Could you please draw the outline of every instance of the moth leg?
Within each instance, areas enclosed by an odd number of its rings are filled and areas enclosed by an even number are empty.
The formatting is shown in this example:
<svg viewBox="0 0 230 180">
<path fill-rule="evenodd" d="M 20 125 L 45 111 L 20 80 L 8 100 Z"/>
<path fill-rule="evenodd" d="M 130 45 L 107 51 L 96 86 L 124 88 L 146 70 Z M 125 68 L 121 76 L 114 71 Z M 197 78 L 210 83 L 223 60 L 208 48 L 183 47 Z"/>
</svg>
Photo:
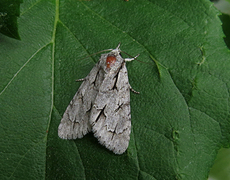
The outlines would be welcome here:
<svg viewBox="0 0 230 180">
<path fill-rule="evenodd" d="M 137 55 L 133 58 L 126 58 L 123 60 L 128 61 L 132 61 L 136 59 L 139 55 L 140 54 Z"/>
<path fill-rule="evenodd" d="M 86 79 L 84 78 L 80 79 L 75 80 L 78 81 L 76 82 L 83 81 Z"/>
<path fill-rule="evenodd" d="M 130 84 L 130 90 L 135 93 L 137 94 L 141 93 L 139 92 L 134 90 L 131 86 Z"/>
</svg>

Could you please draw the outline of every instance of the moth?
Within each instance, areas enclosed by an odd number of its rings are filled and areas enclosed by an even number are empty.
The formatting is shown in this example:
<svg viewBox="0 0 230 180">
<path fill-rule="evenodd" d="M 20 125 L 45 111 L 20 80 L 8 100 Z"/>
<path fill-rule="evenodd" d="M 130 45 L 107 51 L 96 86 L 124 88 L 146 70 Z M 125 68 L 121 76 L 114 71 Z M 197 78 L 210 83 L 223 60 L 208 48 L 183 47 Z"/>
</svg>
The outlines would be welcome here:
<svg viewBox="0 0 230 180">
<path fill-rule="evenodd" d="M 131 126 L 130 97 L 130 89 L 136 93 L 139 93 L 132 89 L 129 83 L 126 65 L 126 61 L 133 61 L 138 55 L 133 58 L 127 58 L 123 59 L 121 55 L 120 43 L 117 48 L 108 53 L 101 55 L 100 59 L 86 77 L 77 81 L 83 81 L 83 82 L 64 113 L 58 128 L 58 136 L 63 139 L 72 139 L 81 138 L 87 133 L 92 131 L 94 135 L 98 140 L 100 144 L 104 145 L 108 149 L 112 151 L 116 154 L 121 154 L 125 152 L 128 147 L 130 138 Z"/>
</svg>

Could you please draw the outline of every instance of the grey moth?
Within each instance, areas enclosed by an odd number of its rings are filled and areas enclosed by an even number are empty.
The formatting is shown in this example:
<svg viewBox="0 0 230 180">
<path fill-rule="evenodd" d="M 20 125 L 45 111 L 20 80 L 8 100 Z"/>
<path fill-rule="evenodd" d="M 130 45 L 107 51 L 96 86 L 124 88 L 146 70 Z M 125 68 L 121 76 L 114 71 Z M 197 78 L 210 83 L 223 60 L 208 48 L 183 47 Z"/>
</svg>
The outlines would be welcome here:
<svg viewBox="0 0 230 180">
<path fill-rule="evenodd" d="M 129 83 L 126 65 L 126 61 L 131 61 L 138 57 L 122 59 L 121 54 L 120 43 L 117 48 L 106 54 L 102 54 L 98 62 L 84 79 L 79 79 L 83 82 L 64 113 L 58 128 L 58 136 L 63 139 L 72 139 L 81 138 L 87 133 L 92 131 L 94 135 L 98 140 L 100 144 L 104 145 L 108 149 L 112 151 L 116 154 L 121 154 L 125 152 L 128 147 L 130 138 L 131 126 L 130 96 L 130 89 L 132 89 Z"/>
</svg>

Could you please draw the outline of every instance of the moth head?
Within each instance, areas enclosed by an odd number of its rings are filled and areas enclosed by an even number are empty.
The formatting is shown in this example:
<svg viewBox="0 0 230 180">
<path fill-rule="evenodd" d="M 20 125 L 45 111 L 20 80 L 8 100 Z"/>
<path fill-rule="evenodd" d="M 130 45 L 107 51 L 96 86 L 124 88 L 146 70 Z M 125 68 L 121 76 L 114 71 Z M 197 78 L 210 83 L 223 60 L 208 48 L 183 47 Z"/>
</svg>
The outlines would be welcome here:
<svg viewBox="0 0 230 180">
<path fill-rule="evenodd" d="M 113 66 L 114 66 L 114 65 L 116 61 L 116 56 L 112 55 L 108 55 L 106 59 L 106 68 L 109 69 Z"/>
<path fill-rule="evenodd" d="M 109 71 L 117 69 L 119 66 L 120 68 L 120 66 L 123 61 L 123 59 L 120 54 L 121 51 L 119 47 L 120 47 L 120 44 L 118 44 L 117 48 L 112 50 L 111 52 L 107 54 L 106 60 L 105 64 L 106 62 L 106 70 Z"/>
<path fill-rule="evenodd" d="M 106 60 L 105 62 L 106 66 L 104 67 L 106 67 L 106 71 L 111 73 L 115 72 L 120 69 L 121 66 L 124 61 L 124 60 L 119 53 L 117 55 L 117 51 L 115 54 L 112 50 L 111 52 L 107 54 Z"/>
</svg>

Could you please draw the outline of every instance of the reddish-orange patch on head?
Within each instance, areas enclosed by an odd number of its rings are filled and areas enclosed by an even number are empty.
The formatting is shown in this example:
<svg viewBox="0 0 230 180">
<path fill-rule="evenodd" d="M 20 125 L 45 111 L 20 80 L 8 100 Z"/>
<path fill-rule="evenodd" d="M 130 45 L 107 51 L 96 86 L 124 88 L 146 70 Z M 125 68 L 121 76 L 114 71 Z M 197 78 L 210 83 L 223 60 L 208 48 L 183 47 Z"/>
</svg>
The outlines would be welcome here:
<svg viewBox="0 0 230 180">
<path fill-rule="evenodd" d="M 112 65 L 116 62 L 116 57 L 114 56 L 108 56 L 106 60 L 106 66 L 109 70 L 110 69 Z"/>
</svg>

